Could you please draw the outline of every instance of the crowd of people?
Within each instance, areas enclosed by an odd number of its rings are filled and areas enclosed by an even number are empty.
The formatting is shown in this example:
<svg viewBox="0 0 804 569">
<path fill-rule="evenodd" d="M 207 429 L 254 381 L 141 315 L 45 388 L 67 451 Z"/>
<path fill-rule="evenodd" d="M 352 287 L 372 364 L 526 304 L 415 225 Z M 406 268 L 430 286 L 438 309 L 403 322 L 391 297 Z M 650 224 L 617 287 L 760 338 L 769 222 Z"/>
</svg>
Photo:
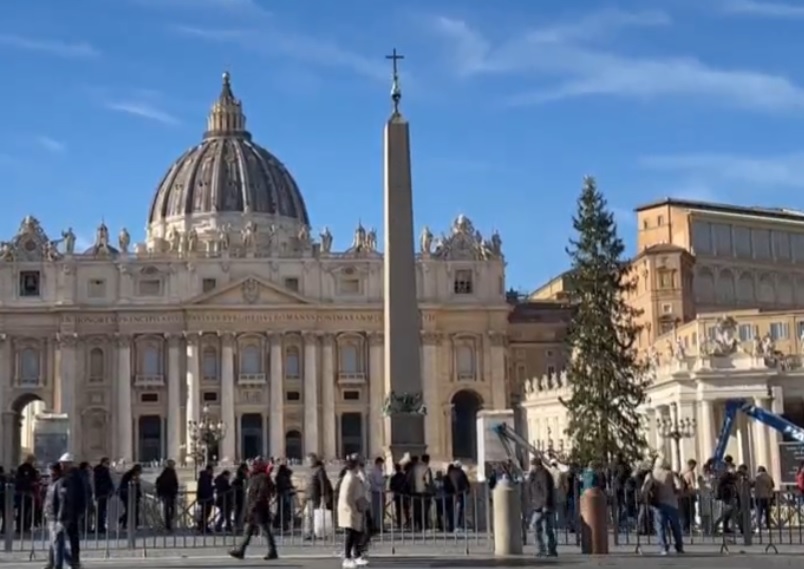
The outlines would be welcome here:
<svg viewBox="0 0 804 569">
<path fill-rule="evenodd" d="M 727 456 L 719 469 L 711 459 L 700 468 L 696 460 L 689 460 L 682 472 L 673 471 L 666 459 L 659 457 L 652 463 L 643 463 L 634 468 L 619 456 L 608 469 L 600 463 L 592 462 L 584 469 L 577 465 L 561 466 L 554 461 L 546 465 L 540 460 L 534 458 L 524 480 L 527 526 L 534 530 L 539 554 L 549 556 L 557 555 L 556 530 L 560 528 L 572 533 L 576 530 L 579 500 L 586 490 L 595 487 L 607 493 L 611 508 L 611 521 L 622 530 L 634 530 L 643 535 L 655 534 L 662 554 L 670 553 L 671 545 L 677 553 L 684 553 L 683 535 L 698 532 L 703 535 L 728 534 L 752 530 L 743 527 L 746 519 L 754 519 L 758 529 L 771 529 L 771 512 L 776 494 L 776 483 L 763 465 L 752 476 L 746 465 L 737 466 L 731 456 Z M 797 478 L 798 493 L 804 492 L 804 462 Z"/>
</svg>

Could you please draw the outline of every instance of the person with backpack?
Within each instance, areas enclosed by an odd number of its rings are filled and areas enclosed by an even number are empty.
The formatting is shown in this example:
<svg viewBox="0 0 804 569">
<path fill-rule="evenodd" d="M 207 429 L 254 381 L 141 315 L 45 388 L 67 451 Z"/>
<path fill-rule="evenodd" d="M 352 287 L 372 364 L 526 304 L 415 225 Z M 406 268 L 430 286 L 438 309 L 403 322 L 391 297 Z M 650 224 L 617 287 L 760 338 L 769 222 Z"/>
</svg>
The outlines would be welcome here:
<svg viewBox="0 0 804 569">
<path fill-rule="evenodd" d="M 737 476 L 732 457 L 727 455 L 724 460 L 725 462 L 725 467 L 717 476 L 715 488 L 715 499 L 721 503 L 722 507 L 720 515 L 714 522 L 713 527 L 716 529 L 722 525 L 722 531 L 724 534 L 733 532 L 731 525 L 731 520 L 736 517 L 737 525 L 742 531 L 742 519 L 736 515 L 738 511 L 738 505 Z"/>
<path fill-rule="evenodd" d="M 677 475 L 670 469 L 670 465 L 664 458 L 658 457 L 655 462 L 652 472 L 646 476 L 642 491 L 653 512 L 656 536 L 660 545 L 660 554 L 665 555 L 669 552 L 667 529 L 670 529 L 673 537 L 675 550 L 680 554 L 684 552 L 682 534 L 679 516 L 678 494 L 680 490 L 680 485 Z"/>
</svg>

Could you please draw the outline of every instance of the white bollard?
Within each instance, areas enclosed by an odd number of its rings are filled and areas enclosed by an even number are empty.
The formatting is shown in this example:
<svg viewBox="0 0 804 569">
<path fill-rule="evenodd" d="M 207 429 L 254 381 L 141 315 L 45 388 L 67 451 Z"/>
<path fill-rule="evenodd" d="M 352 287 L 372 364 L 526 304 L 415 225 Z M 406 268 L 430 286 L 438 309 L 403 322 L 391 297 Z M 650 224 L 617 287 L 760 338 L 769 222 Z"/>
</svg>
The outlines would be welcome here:
<svg viewBox="0 0 804 569">
<path fill-rule="evenodd" d="M 493 491 L 493 517 L 494 547 L 495 555 L 500 556 L 518 555 L 523 553 L 522 518 L 521 493 L 521 485 L 511 481 L 507 476 L 503 476 L 498 481 Z"/>
</svg>

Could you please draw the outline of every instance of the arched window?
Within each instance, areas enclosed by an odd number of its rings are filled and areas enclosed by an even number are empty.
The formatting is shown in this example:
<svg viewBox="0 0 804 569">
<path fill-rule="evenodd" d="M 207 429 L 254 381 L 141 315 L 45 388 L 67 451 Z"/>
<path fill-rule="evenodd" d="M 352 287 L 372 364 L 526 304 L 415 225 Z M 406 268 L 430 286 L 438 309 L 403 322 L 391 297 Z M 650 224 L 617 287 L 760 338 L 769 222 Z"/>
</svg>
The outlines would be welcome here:
<svg viewBox="0 0 804 569">
<path fill-rule="evenodd" d="M 295 379 L 299 378 L 301 374 L 300 355 L 299 347 L 293 346 L 289 346 L 286 351 L 285 358 L 285 377 Z"/>
<path fill-rule="evenodd" d="M 240 358 L 240 374 L 258 374 L 262 373 L 261 359 L 261 355 L 259 347 L 252 345 L 248 345 L 243 347 Z"/>
<path fill-rule="evenodd" d="M 37 385 L 40 380 L 40 355 L 38 350 L 31 347 L 27 347 L 22 350 L 20 354 L 20 383 Z"/>
<path fill-rule="evenodd" d="M 105 373 L 104 351 L 99 347 L 95 347 L 90 350 L 89 357 L 89 377 L 90 381 L 97 382 L 103 381 Z"/>
<path fill-rule="evenodd" d="M 163 368 L 161 360 L 161 351 L 156 345 L 145 345 L 143 348 L 142 357 L 143 375 L 148 376 L 161 376 Z"/>
<path fill-rule="evenodd" d="M 353 344 L 350 343 L 341 345 L 339 349 L 340 373 L 343 374 L 356 374 L 360 372 L 358 347 Z"/>
<path fill-rule="evenodd" d="M 456 346 L 456 351 L 457 371 L 459 379 L 474 379 L 476 370 L 475 361 L 475 353 L 473 347 L 469 345 L 464 344 Z"/>
<path fill-rule="evenodd" d="M 217 350 L 213 346 L 208 346 L 204 348 L 202 356 L 202 370 L 204 380 L 216 381 L 219 377 L 219 370 Z"/>
</svg>

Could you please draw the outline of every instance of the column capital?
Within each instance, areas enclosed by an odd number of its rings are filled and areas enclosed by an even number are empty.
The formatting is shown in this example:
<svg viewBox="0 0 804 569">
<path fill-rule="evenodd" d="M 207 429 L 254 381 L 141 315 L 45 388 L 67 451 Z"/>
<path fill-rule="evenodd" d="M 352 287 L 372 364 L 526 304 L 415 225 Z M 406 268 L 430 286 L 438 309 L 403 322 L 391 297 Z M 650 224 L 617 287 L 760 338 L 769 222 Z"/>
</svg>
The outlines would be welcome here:
<svg viewBox="0 0 804 569">
<path fill-rule="evenodd" d="M 431 331 L 422 331 L 421 335 L 422 343 L 425 345 L 440 345 L 443 339 L 443 334 L 439 332 Z"/>
<path fill-rule="evenodd" d="M 507 334 L 497 331 L 488 331 L 487 335 L 490 341 L 492 347 L 505 347 L 507 340 Z"/>
<path fill-rule="evenodd" d="M 181 338 L 187 337 L 186 333 L 179 334 L 173 333 L 167 333 L 163 335 L 167 342 L 169 347 L 179 347 Z"/>
<path fill-rule="evenodd" d="M 220 339 L 222 343 L 223 347 L 231 347 L 235 344 L 236 335 L 234 332 L 228 331 L 218 331 L 217 335 Z"/>
<path fill-rule="evenodd" d="M 130 348 L 133 341 L 133 335 L 129 334 L 117 333 L 119 334 L 115 334 L 115 341 L 117 344 L 118 348 Z"/>
<path fill-rule="evenodd" d="M 75 333 L 58 333 L 56 336 L 56 341 L 60 348 L 73 348 L 76 346 L 78 339 L 78 335 Z"/>
<path fill-rule="evenodd" d="M 335 343 L 336 338 L 336 334 L 329 332 L 324 332 L 320 335 L 322 343 L 325 347 L 333 347 Z"/>
<path fill-rule="evenodd" d="M 367 334 L 370 346 L 383 346 L 385 341 L 384 332 L 372 331 Z"/>
<path fill-rule="evenodd" d="M 318 331 L 301 331 L 301 335 L 305 342 L 311 344 L 315 344 L 322 335 L 322 333 Z"/>
</svg>

